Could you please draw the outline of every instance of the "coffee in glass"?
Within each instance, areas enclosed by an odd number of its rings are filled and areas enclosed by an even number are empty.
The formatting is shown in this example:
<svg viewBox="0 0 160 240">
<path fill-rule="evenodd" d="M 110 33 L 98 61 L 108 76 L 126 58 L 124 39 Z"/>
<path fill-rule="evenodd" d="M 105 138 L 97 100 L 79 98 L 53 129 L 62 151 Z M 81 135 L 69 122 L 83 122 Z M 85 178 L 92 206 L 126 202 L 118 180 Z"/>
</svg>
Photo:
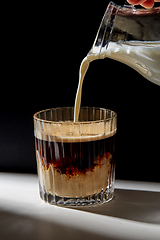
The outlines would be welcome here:
<svg viewBox="0 0 160 240">
<path fill-rule="evenodd" d="M 35 134 L 36 152 L 40 190 L 40 195 L 43 200 L 52 204 L 56 204 L 61 206 L 74 205 L 90 205 L 103 203 L 109 201 L 113 198 L 114 194 L 115 164 L 115 135 L 117 130 L 116 113 L 106 109 L 84 107 L 86 108 L 81 108 L 78 122 L 74 122 L 74 108 L 61 108 L 51 109 L 39 112 L 34 115 L 34 124 Z"/>
</svg>

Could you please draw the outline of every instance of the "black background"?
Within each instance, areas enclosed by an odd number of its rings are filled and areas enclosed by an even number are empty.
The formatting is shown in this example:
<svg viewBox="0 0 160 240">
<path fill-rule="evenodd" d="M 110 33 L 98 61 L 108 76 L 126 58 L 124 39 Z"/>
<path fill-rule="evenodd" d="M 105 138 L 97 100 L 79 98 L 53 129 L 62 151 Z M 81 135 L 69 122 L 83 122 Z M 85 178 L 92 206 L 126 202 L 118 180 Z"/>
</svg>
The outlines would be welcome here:
<svg viewBox="0 0 160 240">
<path fill-rule="evenodd" d="M 3 28 L 2 41 L 3 57 L 1 81 L 0 110 L 0 171 L 30 173 L 37 173 L 34 143 L 33 114 L 40 110 L 53 107 L 66 106 L 73 106 L 78 83 L 79 66 L 82 60 L 89 51 L 92 46 L 94 40 L 101 20 L 109 1 L 102 1 L 98 3 L 91 1 L 70 2 L 66 1 L 62 1 L 53 5 L 46 3 L 39 3 L 35 5 L 28 3 L 22 3 L 22 5 L 7 6 L 4 10 Z M 92 62 L 86 75 L 83 86 L 82 101 L 82 106 L 91 106 L 108 108 L 117 112 L 118 116 L 118 128 L 116 140 L 116 153 L 117 157 L 116 172 L 116 178 L 121 179 L 152 181 L 160 181 L 159 167 L 160 155 L 160 124 L 159 105 L 160 87 L 148 81 L 132 69 L 123 64 L 110 59 L 105 59 Z M 118 4 L 123 4 L 123 1 L 119 1 Z"/>
</svg>

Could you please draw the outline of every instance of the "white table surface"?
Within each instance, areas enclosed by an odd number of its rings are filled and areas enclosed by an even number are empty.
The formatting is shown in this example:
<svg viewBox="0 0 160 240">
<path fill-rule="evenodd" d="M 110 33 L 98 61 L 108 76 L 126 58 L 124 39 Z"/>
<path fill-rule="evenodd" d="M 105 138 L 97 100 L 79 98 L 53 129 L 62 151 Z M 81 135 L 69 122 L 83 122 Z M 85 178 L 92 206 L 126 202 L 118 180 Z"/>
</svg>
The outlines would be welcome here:
<svg viewBox="0 0 160 240">
<path fill-rule="evenodd" d="M 130 240 L 128 239 L 160 240 L 160 183 L 152 183 L 116 180 L 115 198 L 110 202 L 96 207 L 64 208 L 55 206 L 44 203 L 39 197 L 38 180 L 36 175 L 15 174 L 7 173 L 0 173 L 0 240 L 14 239 L 19 240 L 34 239 L 38 240 L 44 239 L 48 240 L 52 239 L 57 240 L 61 239 L 70 240 L 74 239 L 75 240 L 85 239 L 94 240 L 108 239 L 112 240 L 117 239 Z"/>
</svg>

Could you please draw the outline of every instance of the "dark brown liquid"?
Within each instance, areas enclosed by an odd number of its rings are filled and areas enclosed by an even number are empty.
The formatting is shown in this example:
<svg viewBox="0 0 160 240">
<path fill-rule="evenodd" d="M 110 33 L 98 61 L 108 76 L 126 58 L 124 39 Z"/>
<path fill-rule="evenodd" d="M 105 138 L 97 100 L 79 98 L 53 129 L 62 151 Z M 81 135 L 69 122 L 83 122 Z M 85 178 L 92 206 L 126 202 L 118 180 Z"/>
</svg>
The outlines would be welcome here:
<svg viewBox="0 0 160 240">
<path fill-rule="evenodd" d="M 94 141 L 80 142 L 51 142 L 42 140 L 35 138 L 36 147 L 36 151 L 37 151 L 43 164 L 45 169 L 48 169 L 51 164 L 53 165 L 56 170 L 62 174 L 65 174 L 70 177 L 74 176 L 81 173 L 85 174 L 87 170 L 88 171 L 94 171 L 95 166 L 99 165 L 103 162 L 104 164 L 104 158 L 106 164 L 110 163 L 114 163 L 115 147 L 115 135 L 111 136 L 111 137 L 99 140 Z"/>
</svg>

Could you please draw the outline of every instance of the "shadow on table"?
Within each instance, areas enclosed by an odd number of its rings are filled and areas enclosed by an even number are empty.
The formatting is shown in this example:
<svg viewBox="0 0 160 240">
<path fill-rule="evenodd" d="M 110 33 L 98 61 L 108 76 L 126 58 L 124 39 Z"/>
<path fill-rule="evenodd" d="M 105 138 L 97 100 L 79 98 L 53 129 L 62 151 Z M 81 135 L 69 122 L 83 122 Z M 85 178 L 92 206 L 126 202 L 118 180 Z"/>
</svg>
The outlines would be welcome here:
<svg viewBox="0 0 160 240">
<path fill-rule="evenodd" d="M 105 215 L 115 217 L 131 220 L 148 223 L 156 224 L 160 224 L 160 192 L 139 191 L 135 190 L 130 190 L 116 189 L 115 192 L 115 196 L 114 198 L 111 202 L 103 204 L 99 206 L 91 207 L 80 207 L 79 210 L 81 210 L 93 213 Z"/>
<path fill-rule="evenodd" d="M 20 240 L 45 240 L 43 239 L 50 240 L 59 240 L 63 239 L 68 240 L 75 240 L 90 239 L 95 240 L 99 239 L 102 240 L 106 240 L 106 238 L 106 236 L 100 236 L 94 232 L 88 231 L 88 232 L 84 229 L 72 228 L 72 226 L 67 226 L 59 224 L 61 223 L 51 222 L 46 220 L 38 219 L 31 217 L 0 210 L 0 240 L 9 240 L 13 239 Z M 107 239 L 112 240 L 116 239 L 114 238 L 109 238 L 111 237 L 107 238 Z"/>
<path fill-rule="evenodd" d="M 90 239 L 94 240 L 99 239 L 103 240 L 106 239 L 112 240 L 116 238 L 112 237 L 100 236 L 99 235 L 82 229 L 74 228 L 67 226 L 63 226 L 55 222 L 51 222 L 46 220 L 38 219 L 27 216 L 17 214 L 1 210 L 0 211 L 0 240 L 8 240 L 12 239 L 21 240 L 36 239 L 41 240 L 46 239 L 50 240 L 52 239 L 59 240 L 57 239 L 73 240 Z M 155 224 L 160 224 L 160 192 L 139 191 L 135 190 L 129 190 L 115 189 L 115 198 L 110 202 L 99 206 L 91 207 L 85 207 L 71 208 L 77 210 L 78 210 L 109 216 L 131 220 L 148 223 Z"/>
</svg>

